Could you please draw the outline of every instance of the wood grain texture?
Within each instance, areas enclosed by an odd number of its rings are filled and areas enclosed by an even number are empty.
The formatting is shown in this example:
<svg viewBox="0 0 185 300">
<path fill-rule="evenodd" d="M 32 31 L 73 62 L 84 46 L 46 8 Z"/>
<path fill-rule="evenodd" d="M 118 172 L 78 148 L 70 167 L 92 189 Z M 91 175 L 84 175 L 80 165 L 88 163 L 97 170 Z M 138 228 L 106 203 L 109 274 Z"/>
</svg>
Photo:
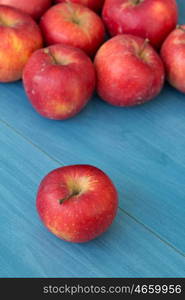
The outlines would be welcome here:
<svg viewBox="0 0 185 300">
<path fill-rule="evenodd" d="M 185 104 L 184 96 L 168 86 L 164 90 L 158 98 L 149 104 L 130 109 L 123 109 L 112 107 L 97 99 L 92 100 L 84 111 L 74 118 L 64 122 L 46 120 L 35 113 L 25 96 L 21 83 L 2 85 L 1 90 L 2 96 L 0 108 L 3 113 L 2 119 L 18 130 L 24 136 L 62 164 L 86 163 L 98 166 L 110 175 L 119 190 L 120 198 L 120 207 L 149 228 L 166 241 L 183 253 L 185 252 L 185 179 L 185 116 L 183 108 Z"/>
<path fill-rule="evenodd" d="M 138 107 L 124 109 L 113 107 L 100 100 L 96 96 L 80 114 L 74 118 L 66 121 L 52 121 L 42 118 L 33 110 L 26 97 L 21 82 L 10 84 L 0 84 L 0 108 L 1 112 L 0 121 L 1 130 L 0 135 L 0 193 L 1 197 L 0 208 L 0 224 L 1 228 L 0 251 L 0 276 L 64 276 L 112 277 L 121 276 L 125 277 L 164 276 L 185 276 L 185 271 L 185 123 L 185 96 L 167 85 L 159 97 L 147 104 Z M 58 240 L 45 230 L 38 219 L 35 209 L 35 194 L 39 182 L 44 175 L 55 167 L 79 163 L 85 163 L 94 165 L 104 170 L 112 179 L 118 188 L 120 201 L 120 210 L 116 221 L 109 231 L 102 237 L 86 245 L 72 245 Z M 179 23 L 185 23 L 185 4 L 183 0 L 178 0 L 180 16 Z M 77 267 L 73 268 L 74 262 Z"/>
<path fill-rule="evenodd" d="M 38 218 L 35 206 L 35 195 L 37 190 L 38 184 L 43 176 L 53 168 L 58 167 L 58 163 L 55 162 L 28 142 L 6 126 L 0 123 L 0 198 L 0 220 L 1 228 L 0 251 L 0 277 L 117 277 L 141 277 L 160 276 L 169 277 L 173 276 L 180 277 L 184 275 L 183 256 L 178 253 L 159 239 L 140 224 L 120 210 L 114 223 L 107 233 L 89 243 L 83 244 L 70 244 L 59 239 L 47 231 Z"/>
</svg>

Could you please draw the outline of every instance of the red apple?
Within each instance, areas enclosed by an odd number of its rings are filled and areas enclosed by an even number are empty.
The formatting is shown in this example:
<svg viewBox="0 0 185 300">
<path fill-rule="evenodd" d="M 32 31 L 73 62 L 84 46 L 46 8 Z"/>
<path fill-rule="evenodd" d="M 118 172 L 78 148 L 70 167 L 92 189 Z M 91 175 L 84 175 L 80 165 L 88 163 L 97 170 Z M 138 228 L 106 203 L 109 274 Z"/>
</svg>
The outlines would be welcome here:
<svg viewBox="0 0 185 300">
<path fill-rule="evenodd" d="M 37 49 L 42 47 L 42 36 L 40 30 L 38 26 L 32 18 L 28 15 L 19 10 L 8 6 L 0 5 L 0 41 L 1 39 L 0 48 L 0 82 L 8 82 L 15 81 L 21 79 L 23 69 L 29 58 L 32 53 Z"/>
<path fill-rule="evenodd" d="M 161 56 L 163 60 L 166 70 L 167 78 L 170 84 L 178 90 L 184 93 L 185 93 L 185 25 L 180 25 L 173 31 L 172 31 L 163 44 L 161 50 Z"/>
<path fill-rule="evenodd" d="M 131 34 L 145 38 L 148 38 L 153 46 L 160 48 L 162 43 L 170 32 L 174 29 L 177 23 L 178 15 L 176 0 L 106 0 L 104 5 L 103 12 L 103 19 L 107 27 L 109 32 L 112 36 L 124 33 Z"/>
<path fill-rule="evenodd" d="M 103 6 L 105 0 L 57 0 L 54 2 L 58 3 L 67 2 L 71 2 L 80 4 L 88 7 L 96 12 L 100 12 Z"/>
<path fill-rule="evenodd" d="M 118 206 L 118 198 L 116 189 L 109 177 L 99 169 L 93 166 L 87 165 L 73 165 L 56 169 L 49 173 L 42 181 L 39 187 L 36 203 L 37 209 L 41 219 L 47 228 L 58 237 L 67 241 L 79 243 L 89 241 L 95 238 L 107 230 L 115 218 Z"/>
<path fill-rule="evenodd" d="M 120 106 L 131 106 L 143 103 L 152 99 L 157 96 L 163 87 L 164 79 L 164 69 L 162 61 L 156 51 L 149 45 L 148 41 L 136 36 L 128 35 L 118 35 L 107 41 L 98 51 L 95 58 L 95 67 L 97 74 L 97 91 L 101 98 L 113 105 Z"/>
<path fill-rule="evenodd" d="M 85 51 L 88 55 L 93 55 L 103 41 L 105 32 L 103 23 L 99 16 L 91 10 L 84 6 L 78 4 L 68 3 L 62 3 L 52 7 L 45 13 L 41 19 L 40 25 L 47 43 L 49 45 L 57 43 L 64 43 L 72 46 L 77 47 Z"/>
<path fill-rule="evenodd" d="M 95 72 L 94 67 L 89 57 L 81 50 L 67 45 L 57 44 L 44 49 L 40 49 L 33 54 L 29 60 L 24 70 L 23 79 L 25 90 L 29 99 L 36 111 L 43 116 L 51 119 L 60 120 L 69 118 L 77 114 L 85 106 L 92 95 L 95 87 Z"/>
<path fill-rule="evenodd" d="M 13 0 L 0 0 L 0 4 L 6 5 L 20 9 L 26 13 L 27 13 L 36 19 L 39 19 L 44 12 L 51 6 L 52 0 Z"/>
</svg>

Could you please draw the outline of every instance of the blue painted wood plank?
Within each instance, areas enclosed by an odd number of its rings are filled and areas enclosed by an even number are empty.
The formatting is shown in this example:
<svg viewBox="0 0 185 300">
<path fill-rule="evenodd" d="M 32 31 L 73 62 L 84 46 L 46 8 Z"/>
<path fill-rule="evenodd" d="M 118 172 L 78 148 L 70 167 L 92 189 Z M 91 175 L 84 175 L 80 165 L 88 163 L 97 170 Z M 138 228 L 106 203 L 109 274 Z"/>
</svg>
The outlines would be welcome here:
<svg viewBox="0 0 185 300">
<path fill-rule="evenodd" d="M 55 159 L 64 164 L 83 163 L 93 164 L 103 169 L 110 175 L 117 186 L 120 194 L 120 207 L 175 247 L 181 252 L 185 252 L 185 171 L 185 116 L 184 112 L 185 102 L 185 96 L 167 86 L 159 97 L 152 102 L 139 107 L 128 109 L 123 109 L 112 107 L 97 99 L 92 100 L 84 111 L 74 118 L 64 122 L 46 120 L 35 113 L 25 96 L 21 83 L 6 85 L 1 85 L 1 97 L 0 108 L 2 112 L 1 118 L 10 124 L 25 136 Z"/>
<path fill-rule="evenodd" d="M 181 24 L 185 24 L 185 11 L 184 13 L 185 5 L 184 0 L 176 0 L 177 3 L 179 8 L 179 23 Z"/>
<path fill-rule="evenodd" d="M 71 244 L 63 241 L 57 238 L 46 230 L 38 218 L 35 206 L 35 196 L 38 184 L 43 176 L 52 169 L 58 167 L 58 163 L 55 162 L 8 127 L 0 122 L 0 226 L 1 230 L 0 247 L 0 277 L 118 277 L 180 277 L 184 276 L 185 266 L 184 257 L 166 244 L 136 221 L 120 210 L 114 223 L 110 229 L 102 236 L 89 243 L 83 244 Z"/>
<path fill-rule="evenodd" d="M 167 86 L 159 97 L 154 101 L 143 106 L 129 109 L 123 109 L 112 107 L 96 98 L 92 100 L 84 111 L 73 119 L 63 122 L 58 122 L 46 120 L 38 116 L 29 105 L 20 82 L 0 85 L 0 99 L 1 119 L 12 126 L 29 141 L 53 158 L 52 160 L 6 128 L 2 125 L 2 132 L 0 156 L 0 192 L 2 200 L 0 206 L 0 224 L 1 228 L 0 255 L 0 276 L 123 276 L 183 276 L 185 272 L 184 259 L 179 253 L 185 254 L 185 135 L 185 96 Z M 41 225 L 36 215 L 34 199 L 37 184 L 44 175 L 54 167 L 58 166 L 57 161 L 63 164 L 82 163 L 88 163 L 93 164 L 101 168 L 111 176 L 118 188 L 120 196 L 120 205 L 121 209 L 114 225 L 102 238 L 98 239 L 87 245 L 71 245 L 60 241 L 49 234 Z M 185 23 L 185 4 L 183 0 L 177 0 L 180 7 L 180 24 Z M 82 260 L 83 267 L 79 266 L 74 273 L 73 264 Z M 62 261 L 57 264 L 62 250 Z M 172 245 L 174 249 L 167 246 L 163 241 Z M 55 258 L 51 257 L 50 252 L 56 254 Z M 150 233 L 146 228 L 150 229 L 154 234 Z"/>
</svg>

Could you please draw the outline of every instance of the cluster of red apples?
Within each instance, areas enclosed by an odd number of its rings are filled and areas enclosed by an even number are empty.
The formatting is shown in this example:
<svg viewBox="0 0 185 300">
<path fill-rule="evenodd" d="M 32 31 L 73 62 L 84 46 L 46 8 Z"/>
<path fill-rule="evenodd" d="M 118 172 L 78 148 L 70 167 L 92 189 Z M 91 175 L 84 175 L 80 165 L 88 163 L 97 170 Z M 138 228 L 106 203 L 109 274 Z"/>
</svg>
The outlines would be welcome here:
<svg viewBox="0 0 185 300">
<path fill-rule="evenodd" d="M 58 120 L 67 119 L 79 113 L 91 98 L 95 90 L 102 99 L 113 105 L 120 106 L 132 106 L 146 102 L 154 98 L 160 93 L 166 76 L 171 84 L 180 91 L 185 92 L 185 25 L 177 25 L 178 19 L 178 12 L 176 0 L 33 0 L 29 1 L 21 0 L 0 0 L 0 82 L 12 82 L 22 78 L 25 90 L 29 99 L 36 111 L 46 118 Z M 87 165 L 75 165 L 60 168 L 52 171 L 41 182 L 37 196 L 37 210 L 43 222 L 50 231 L 58 237 L 71 242 L 86 242 L 95 238 L 107 230 L 115 218 L 118 206 L 118 197 L 116 189 L 110 178 L 103 172 L 95 167 Z"/>
<path fill-rule="evenodd" d="M 171 84 L 180 91 L 185 92 L 185 25 L 177 25 L 178 19 L 178 10 L 176 0 L 52 0 L 0 0 L 0 82 L 12 82 L 22 78 L 26 93 L 35 110 L 43 116 L 50 119 L 61 120 L 70 118 L 80 112 L 91 98 L 95 90 L 102 99 L 113 105 L 120 106 L 132 106 L 146 102 L 154 98 L 160 93 L 166 76 Z"/>
</svg>

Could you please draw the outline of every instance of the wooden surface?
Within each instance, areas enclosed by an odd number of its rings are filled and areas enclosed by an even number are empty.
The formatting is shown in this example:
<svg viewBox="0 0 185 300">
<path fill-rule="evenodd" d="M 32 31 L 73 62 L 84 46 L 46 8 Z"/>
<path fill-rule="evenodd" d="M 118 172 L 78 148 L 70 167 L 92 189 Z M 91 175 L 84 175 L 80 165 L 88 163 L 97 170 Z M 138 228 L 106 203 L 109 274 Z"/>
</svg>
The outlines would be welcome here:
<svg viewBox="0 0 185 300">
<path fill-rule="evenodd" d="M 33 110 L 26 97 L 21 82 L 10 84 L 0 84 L 0 200 L 0 277 L 185 277 L 185 96 L 167 85 L 159 97 L 150 103 L 134 108 L 125 109 L 113 107 L 95 97 L 79 115 L 72 119 L 65 121 L 52 121 L 42 118 Z M 92 164 L 104 170 L 112 179 L 116 185 L 119 192 L 119 212 L 113 225 L 105 234 L 90 243 L 82 244 L 71 244 L 60 240 L 47 231 L 38 218 L 35 205 L 35 198 L 39 182 L 49 171 L 62 165 L 77 164 L 82 163 Z M 185 2 L 179 0 L 180 10 L 180 23 L 185 23 Z"/>
</svg>

